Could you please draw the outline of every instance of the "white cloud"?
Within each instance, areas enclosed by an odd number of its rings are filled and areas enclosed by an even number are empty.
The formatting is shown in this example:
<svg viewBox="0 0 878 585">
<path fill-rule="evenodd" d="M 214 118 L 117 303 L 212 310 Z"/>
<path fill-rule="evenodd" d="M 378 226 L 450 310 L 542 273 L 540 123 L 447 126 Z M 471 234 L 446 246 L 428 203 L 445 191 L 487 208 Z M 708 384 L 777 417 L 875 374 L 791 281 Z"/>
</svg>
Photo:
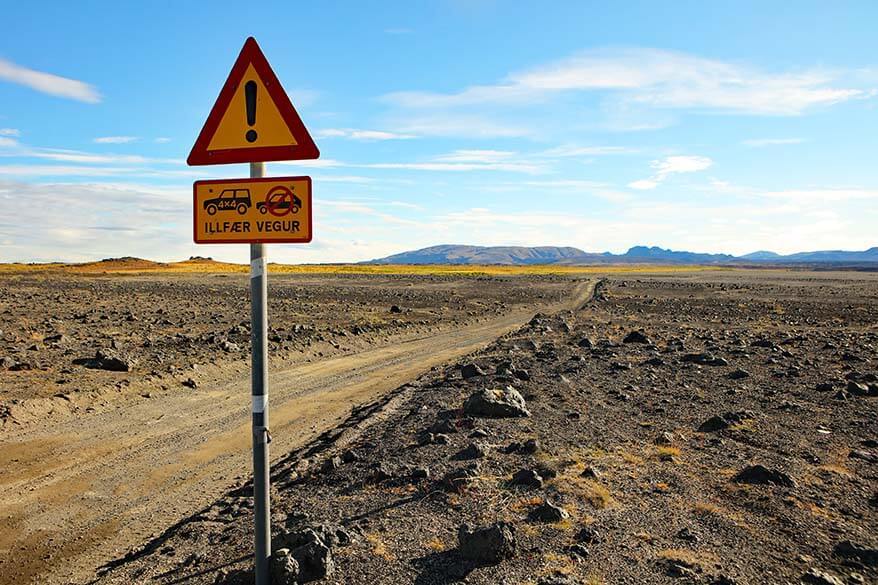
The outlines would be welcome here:
<svg viewBox="0 0 878 585">
<path fill-rule="evenodd" d="M 669 176 L 674 174 L 691 173 L 701 171 L 711 167 L 713 162 L 710 158 L 701 156 L 675 155 L 652 161 L 651 166 L 656 171 L 652 178 L 633 181 L 627 185 L 631 188 L 641 190 L 649 190 L 655 188 Z"/>
<path fill-rule="evenodd" d="M 838 85 L 844 73 L 817 69 L 796 72 L 768 73 L 747 66 L 670 51 L 646 48 L 633 48 L 618 50 L 592 50 L 523 72 L 513 73 L 499 84 L 471 86 L 456 93 L 409 91 L 386 94 L 383 99 L 398 107 L 413 109 L 447 109 L 464 107 L 531 104 L 550 99 L 552 95 L 562 92 L 587 91 L 613 92 L 626 101 L 658 108 L 693 109 L 764 115 L 799 115 L 809 109 L 875 95 L 873 90 Z"/>
<path fill-rule="evenodd" d="M 496 163 L 508 159 L 516 154 L 515 152 L 507 151 L 476 149 L 478 150 L 463 149 L 456 150 L 451 153 L 437 156 L 434 160 L 442 162 L 466 162 L 489 163 Z"/>
<path fill-rule="evenodd" d="M 657 171 L 656 176 L 659 180 L 663 180 L 668 174 L 683 173 L 689 173 L 704 170 L 712 166 L 713 162 L 710 158 L 701 156 L 693 156 L 678 155 L 674 156 L 669 156 L 660 160 L 653 161 L 651 165 Z"/>
<path fill-rule="evenodd" d="M 632 148 L 620 146 L 587 146 L 565 145 L 543 151 L 540 155 L 547 157 L 569 157 L 592 156 L 627 154 L 632 154 L 639 151 Z"/>
<path fill-rule="evenodd" d="M 156 143 L 161 143 L 159 144 L 167 143 L 171 142 L 171 139 L 167 137 L 158 137 L 154 139 L 155 144 Z"/>
<path fill-rule="evenodd" d="M 756 148 L 769 146 L 782 145 L 799 144 L 805 142 L 805 140 L 801 138 L 767 138 L 765 139 L 751 139 L 742 141 L 743 145 Z"/>
<path fill-rule="evenodd" d="M 332 138 L 336 137 L 362 141 L 375 141 L 388 140 L 411 139 L 416 138 L 416 135 L 384 131 L 343 128 L 331 128 L 318 131 L 316 135 L 323 138 Z"/>
<path fill-rule="evenodd" d="M 10 128 L 0 128 L 0 136 L 11 137 L 16 137 L 20 136 L 20 132 L 18 129 Z"/>
<path fill-rule="evenodd" d="M 490 120 L 487 116 L 479 114 L 467 114 L 456 112 L 433 112 L 429 115 L 411 115 L 399 116 L 393 122 L 397 131 L 422 136 L 447 137 L 457 137 L 461 136 L 477 138 L 514 138 L 530 136 L 533 132 L 520 124 L 498 122 Z"/>
<path fill-rule="evenodd" d="M 657 187 L 659 183 L 654 180 L 644 179 L 642 180 L 637 180 L 630 183 L 627 185 L 631 188 L 639 190 L 648 190 L 653 189 Z"/>
<path fill-rule="evenodd" d="M 93 143 L 104 144 L 125 144 L 134 142 L 139 140 L 139 137 L 131 136 L 107 136 L 103 137 L 98 137 L 93 139 Z"/>
<path fill-rule="evenodd" d="M 4 136 L 0 136 L 0 147 L 15 147 L 19 145 L 18 141 L 13 138 L 6 137 Z"/>
<path fill-rule="evenodd" d="M 93 86 L 84 82 L 26 68 L 4 59 L 0 59 L 0 79 L 26 86 L 43 93 L 89 103 L 97 103 L 101 101 L 101 96 Z"/>
</svg>

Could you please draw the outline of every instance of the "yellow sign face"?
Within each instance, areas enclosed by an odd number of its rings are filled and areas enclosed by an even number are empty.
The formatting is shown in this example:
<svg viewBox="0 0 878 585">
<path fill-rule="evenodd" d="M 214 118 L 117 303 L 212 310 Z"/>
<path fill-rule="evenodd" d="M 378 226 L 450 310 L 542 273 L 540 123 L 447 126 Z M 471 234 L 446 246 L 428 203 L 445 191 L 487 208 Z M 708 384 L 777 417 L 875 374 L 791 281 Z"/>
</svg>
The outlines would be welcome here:
<svg viewBox="0 0 878 585">
<path fill-rule="evenodd" d="M 310 177 L 273 177 L 271 178 L 213 180 L 197 181 L 193 184 L 194 218 L 194 242 L 199 243 L 306 243 L 312 240 L 312 198 Z"/>
<path fill-rule="evenodd" d="M 274 147 L 298 144 L 253 66 L 249 65 L 219 123 L 208 145 L 208 151 L 253 147 Z"/>
</svg>

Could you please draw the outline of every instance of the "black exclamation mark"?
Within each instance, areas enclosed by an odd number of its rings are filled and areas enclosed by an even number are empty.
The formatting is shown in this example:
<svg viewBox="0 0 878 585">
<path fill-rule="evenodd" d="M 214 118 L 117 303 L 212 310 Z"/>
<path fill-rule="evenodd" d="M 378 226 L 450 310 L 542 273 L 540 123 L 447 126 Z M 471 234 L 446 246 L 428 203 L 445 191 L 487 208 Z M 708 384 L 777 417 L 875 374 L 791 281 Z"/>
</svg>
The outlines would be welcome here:
<svg viewBox="0 0 878 585">
<path fill-rule="evenodd" d="M 256 109 L 257 85 L 255 81 L 252 80 L 245 83 L 245 87 L 246 113 L 248 126 L 254 126 L 256 122 Z M 246 132 L 245 138 L 248 142 L 252 143 L 256 141 L 258 137 L 257 131 L 251 129 Z"/>
</svg>

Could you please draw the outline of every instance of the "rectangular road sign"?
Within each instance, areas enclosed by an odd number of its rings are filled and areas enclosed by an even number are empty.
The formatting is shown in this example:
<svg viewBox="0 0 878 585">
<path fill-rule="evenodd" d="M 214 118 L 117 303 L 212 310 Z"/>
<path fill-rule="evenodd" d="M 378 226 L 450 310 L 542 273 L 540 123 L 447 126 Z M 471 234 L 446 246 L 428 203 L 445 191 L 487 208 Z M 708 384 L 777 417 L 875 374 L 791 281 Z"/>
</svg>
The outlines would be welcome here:
<svg viewBox="0 0 878 585">
<path fill-rule="evenodd" d="M 194 214 L 194 241 L 201 244 L 222 243 L 306 243 L 312 240 L 312 207 L 311 178 L 306 176 L 244 179 L 204 180 L 195 182 L 193 186 Z"/>
</svg>

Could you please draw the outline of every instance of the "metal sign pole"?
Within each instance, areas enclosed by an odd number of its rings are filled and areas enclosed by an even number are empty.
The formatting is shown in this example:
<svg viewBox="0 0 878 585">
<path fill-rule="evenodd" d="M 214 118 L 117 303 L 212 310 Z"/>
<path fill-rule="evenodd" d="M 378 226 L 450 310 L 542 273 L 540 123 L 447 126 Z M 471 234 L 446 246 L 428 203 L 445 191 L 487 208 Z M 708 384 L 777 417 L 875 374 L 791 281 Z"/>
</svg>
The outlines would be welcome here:
<svg viewBox="0 0 878 585">
<path fill-rule="evenodd" d="M 251 340 L 251 374 L 254 492 L 255 534 L 255 585 L 266 585 L 270 584 L 269 563 L 271 552 L 271 541 L 269 491 L 269 443 L 268 420 L 267 309 L 267 268 L 264 243 L 250 244 Z M 252 162 L 250 166 L 250 178 L 263 178 L 265 173 L 265 162 Z"/>
</svg>

